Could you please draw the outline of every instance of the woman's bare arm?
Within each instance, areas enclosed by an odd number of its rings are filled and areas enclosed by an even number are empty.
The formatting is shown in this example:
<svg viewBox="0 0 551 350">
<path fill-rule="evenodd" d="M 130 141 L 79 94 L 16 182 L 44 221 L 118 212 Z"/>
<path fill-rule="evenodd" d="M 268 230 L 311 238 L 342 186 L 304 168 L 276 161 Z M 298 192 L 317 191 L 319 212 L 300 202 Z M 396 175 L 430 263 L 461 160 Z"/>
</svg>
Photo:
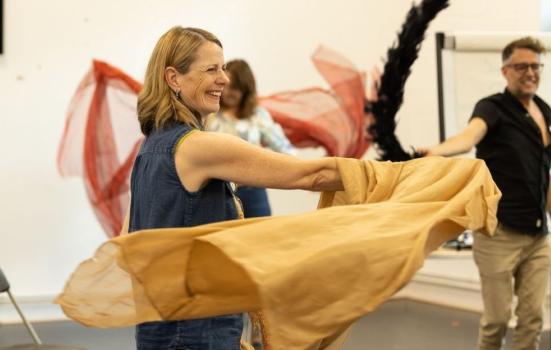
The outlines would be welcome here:
<svg viewBox="0 0 551 350">
<path fill-rule="evenodd" d="M 341 190 L 342 185 L 335 158 L 324 158 L 309 160 L 303 160 L 290 156 L 263 149 L 246 142 L 237 137 L 221 133 L 196 131 L 189 135 L 181 144 L 176 152 L 175 158 L 177 170 L 181 181 L 188 190 L 195 191 L 203 187 L 209 179 L 215 178 L 233 182 L 243 185 L 261 187 L 284 189 L 301 189 L 314 191 Z"/>
</svg>

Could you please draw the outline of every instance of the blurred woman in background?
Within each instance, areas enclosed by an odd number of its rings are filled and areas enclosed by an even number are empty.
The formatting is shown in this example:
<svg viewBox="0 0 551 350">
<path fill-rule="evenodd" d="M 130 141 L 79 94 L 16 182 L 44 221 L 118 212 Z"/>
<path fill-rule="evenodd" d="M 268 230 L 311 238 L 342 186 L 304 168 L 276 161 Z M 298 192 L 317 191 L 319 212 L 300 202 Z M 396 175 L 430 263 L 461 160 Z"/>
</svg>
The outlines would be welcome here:
<svg viewBox="0 0 551 350">
<path fill-rule="evenodd" d="M 252 144 L 270 149 L 276 152 L 295 155 L 295 150 L 285 135 L 281 126 L 274 121 L 266 109 L 258 105 L 257 98 L 256 83 L 252 70 L 246 61 L 238 59 L 227 62 L 226 71 L 231 83 L 223 90 L 220 109 L 208 122 L 207 129 L 213 131 L 219 131 L 237 136 Z M 238 185 L 236 193 L 243 205 L 244 214 L 246 218 L 272 215 L 266 189 L 255 187 Z"/>
</svg>

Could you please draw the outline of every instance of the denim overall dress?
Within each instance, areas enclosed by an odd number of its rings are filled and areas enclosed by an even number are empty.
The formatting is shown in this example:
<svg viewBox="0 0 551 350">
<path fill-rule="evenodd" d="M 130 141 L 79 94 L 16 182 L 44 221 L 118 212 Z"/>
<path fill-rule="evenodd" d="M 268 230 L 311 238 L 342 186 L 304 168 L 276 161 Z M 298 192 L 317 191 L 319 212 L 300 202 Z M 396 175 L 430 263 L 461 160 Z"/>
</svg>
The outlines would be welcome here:
<svg viewBox="0 0 551 350">
<path fill-rule="evenodd" d="M 180 123 L 174 123 L 153 132 L 145 139 L 135 161 L 131 177 L 131 196 L 129 232 L 153 228 L 188 227 L 233 219 L 237 219 L 237 211 L 229 183 L 216 179 L 211 179 L 204 188 L 195 192 L 187 191 L 182 184 L 176 171 L 174 154 L 180 140 L 193 130 L 190 126 Z M 137 350 L 159 350 L 170 349 L 193 350 L 238 350 L 243 327 L 242 314 L 236 314 L 198 319 L 141 323 L 136 327 Z M 182 142 L 179 147 L 185 147 L 185 142 Z"/>
</svg>

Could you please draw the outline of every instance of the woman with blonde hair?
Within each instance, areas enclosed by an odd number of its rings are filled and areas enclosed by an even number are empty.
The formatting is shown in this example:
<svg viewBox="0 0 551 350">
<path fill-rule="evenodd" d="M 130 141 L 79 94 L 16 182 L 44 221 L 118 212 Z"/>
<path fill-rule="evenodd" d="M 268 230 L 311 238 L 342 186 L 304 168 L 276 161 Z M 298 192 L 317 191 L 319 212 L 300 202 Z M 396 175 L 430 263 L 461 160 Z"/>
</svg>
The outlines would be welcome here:
<svg viewBox="0 0 551 350">
<path fill-rule="evenodd" d="M 327 158 L 304 160 L 263 149 L 236 137 L 222 133 L 203 131 L 205 119 L 209 114 L 219 112 L 221 95 L 230 82 L 226 72 L 222 44 L 213 34 L 201 29 L 174 27 L 161 37 L 153 51 L 148 65 L 143 89 L 138 98 L 138 119 L 145 138 L 134 164 L 131 179 L 131 203 L 127 222 L 123 230 L 133 231 L 169 227 L 188 227 L 238 218 L 238 210 L 229 182 L 235 182 L 246 186 L 319 191 L 343 189 L 335 159 Z M 242 315 L 221 315 L 202 319 L 140 323 L 136 329 L 137 348 L 141 350 L 180 349 L 193 349 L 230 350 L 239 349 L 242 330 Z"/>
</svg>

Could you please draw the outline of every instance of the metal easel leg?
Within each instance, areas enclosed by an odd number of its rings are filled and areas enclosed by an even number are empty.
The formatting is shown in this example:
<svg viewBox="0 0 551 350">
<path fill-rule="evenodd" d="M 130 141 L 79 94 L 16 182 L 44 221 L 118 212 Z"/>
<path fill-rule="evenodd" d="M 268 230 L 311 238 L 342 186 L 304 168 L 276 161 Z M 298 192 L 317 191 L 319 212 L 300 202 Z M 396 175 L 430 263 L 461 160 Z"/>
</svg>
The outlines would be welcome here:
<svg viewBox="0 0 551 350">
<path fill-rule="evenodd" d="M 18 305 L 16 301 L 9 290 L 7 290 L 8 295 L 11 301 L 18 313 L 27 329 L 31 336 L 36 346 L 37 345 L 42 345 L 42 343 L 40 339 L 32 326 L 25 317 Z"/>
</svg>

